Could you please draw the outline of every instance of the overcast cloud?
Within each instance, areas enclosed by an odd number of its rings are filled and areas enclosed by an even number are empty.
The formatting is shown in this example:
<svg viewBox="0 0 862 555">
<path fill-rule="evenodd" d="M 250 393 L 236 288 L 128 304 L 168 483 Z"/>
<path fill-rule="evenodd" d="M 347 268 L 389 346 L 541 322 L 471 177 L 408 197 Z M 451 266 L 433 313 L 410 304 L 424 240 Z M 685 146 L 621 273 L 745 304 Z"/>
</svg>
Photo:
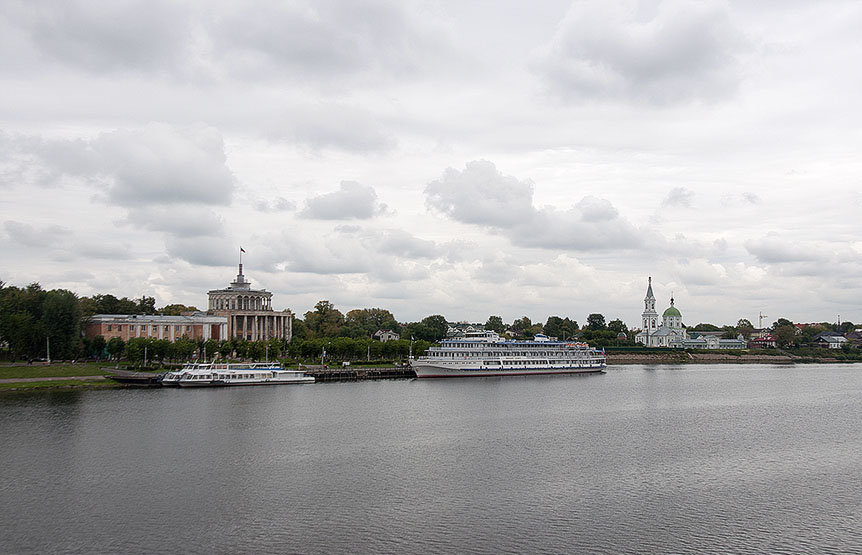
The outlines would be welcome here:
<svg viewBox="0 0 862 555">
<path fill-rule="evenodd" d="M 862 320 L 860 152 L 862 74 L 854 70 L 862 53 L 862 6 L 857 2 L 772 2 L 653 0 L 551 0 L 528 6 L 516 2 L 392 0 L 266 2 L 126 0 L 117 2 L 10 0 L 0 9 L 0 281 L 135 297 L 154 294 L 158 302 L 206 306 L 206 290 L 224 286 L 235 276 L 240 244 L 247 277 L 274 293 L 274 306 L 303 313 L 325 298 L 343 309 L 384 306 L 405 322 L 440 312 L 452 320 L 569 316 L 581 322 L 593 311 L 638 326 L 648 275 L 661 306 L 673 295 L 686 323 L 730 323 L 763 313 L 800 321 Z"/>
</svg>

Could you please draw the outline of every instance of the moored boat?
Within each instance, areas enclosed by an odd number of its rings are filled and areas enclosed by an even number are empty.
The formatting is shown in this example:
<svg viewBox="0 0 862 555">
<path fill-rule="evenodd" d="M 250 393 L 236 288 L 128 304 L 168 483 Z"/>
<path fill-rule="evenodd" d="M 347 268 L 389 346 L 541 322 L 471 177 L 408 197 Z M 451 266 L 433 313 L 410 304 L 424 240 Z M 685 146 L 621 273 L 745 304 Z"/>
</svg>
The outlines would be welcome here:
<svg viewBox="0 0 862 555">
<path fill-rule="evenodd" d="M 429 378 L 552 374 L 599 373 L 605 372 L 606 358 L 604 353 L 582 342 L 560 341 L 538 333 L 532 341 L 517 341 L 503 340 L 492 330 L 470 331 L 463 337 L 442 340 L 441 345 L 429 348 L 426 354 L 411 360 L 410 364 L 418 378 Z"/>
<path fill-rule="evenodd" d="M 290 384 L 313 383 L 316 379 L 298 370 L 287 370 L 275 363 L 192 363 L 187 365 L 181 370 L 168 373 L 164 376 L 162 381 L 163 385 L 178 385 L 182 387 L 198 387 Z"/>
</svg>

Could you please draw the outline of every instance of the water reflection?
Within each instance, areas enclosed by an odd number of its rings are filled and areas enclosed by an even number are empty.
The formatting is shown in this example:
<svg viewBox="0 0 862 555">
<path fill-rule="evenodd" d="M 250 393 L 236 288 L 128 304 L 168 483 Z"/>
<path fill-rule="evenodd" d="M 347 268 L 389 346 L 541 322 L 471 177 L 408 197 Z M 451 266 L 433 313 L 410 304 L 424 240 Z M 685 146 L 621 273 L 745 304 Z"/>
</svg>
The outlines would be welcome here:
<svg viewBox="0 0 862 555">
<path fill-rule="evenodd" d="M 706 366 L 611 368 L 605 376 L 424 381 L 410 380 L 208 390 L 145 390 L 54 392 L 0 397 L 0 510 L 4 515 L 3 545 L 5 551 L 170 552 L 252 551 L 275 552 L 703 552 L 850 551 L 862 544 L 859 512 L 862 436 L 858 425 L 862 394 L 862 366 L 774 367 Z"/>
</svg>

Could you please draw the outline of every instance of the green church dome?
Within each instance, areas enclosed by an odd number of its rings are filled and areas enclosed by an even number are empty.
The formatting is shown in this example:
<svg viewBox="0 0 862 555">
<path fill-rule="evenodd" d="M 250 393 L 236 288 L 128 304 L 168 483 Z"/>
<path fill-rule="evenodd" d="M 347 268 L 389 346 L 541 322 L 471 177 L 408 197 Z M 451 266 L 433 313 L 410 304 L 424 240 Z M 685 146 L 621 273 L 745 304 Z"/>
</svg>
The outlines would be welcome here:
<svg viewBox="0 0 862 555">
<path fill-rule="evenodd" d="M 671 306 L 665 310 L 663 314 L 664 317 L 668 317 L 672 316 L 681 317 L 681 315 L 680 311 L 673 306 Z"/>
</svg>

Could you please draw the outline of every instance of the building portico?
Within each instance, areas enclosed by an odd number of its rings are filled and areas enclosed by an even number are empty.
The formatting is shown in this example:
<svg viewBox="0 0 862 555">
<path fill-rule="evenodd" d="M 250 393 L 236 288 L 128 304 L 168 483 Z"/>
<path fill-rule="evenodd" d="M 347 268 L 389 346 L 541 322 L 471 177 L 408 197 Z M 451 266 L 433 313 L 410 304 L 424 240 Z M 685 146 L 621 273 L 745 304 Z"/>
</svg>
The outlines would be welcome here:
<svg viewBox="0 0 862 555">
<path fill-rule="evenodd" d="M 240 261 L 238 276 L 226 289 L 208 291 L 208 313 L 226 317 L 228 321 L 227 330 L 228 337 L 255 341 L 276 338 L 288 341 L 292 338 L 292 325 L 294 314 L 288 309 L 276 313 L 272 308 L 272 293 L 264 289 L 254 290 L 243 274 L 243 266 Z"/>
</svg>

